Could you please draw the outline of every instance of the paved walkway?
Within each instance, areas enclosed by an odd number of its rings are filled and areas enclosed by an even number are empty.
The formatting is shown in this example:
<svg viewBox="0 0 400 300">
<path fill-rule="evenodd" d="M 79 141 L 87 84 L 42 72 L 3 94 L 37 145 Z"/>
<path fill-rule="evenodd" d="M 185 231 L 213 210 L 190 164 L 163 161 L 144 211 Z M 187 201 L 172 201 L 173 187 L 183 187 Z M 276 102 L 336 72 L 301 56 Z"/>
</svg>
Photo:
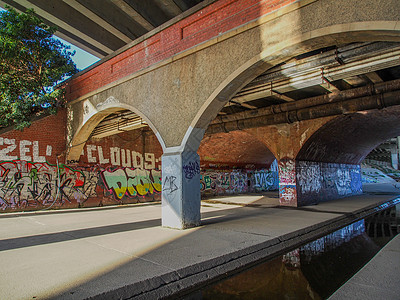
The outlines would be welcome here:
<svg viewBox="0 0 400 300">
<path fill-rule="evenodd" d="M 395 194 L 371 194 L 337 200 L 299 209 L 277 207 L 277 196 L 273 194 L 252 195 L 211 199 L 202 203 L 202 226 L 184 231 L 161 228 L 161 204 L 155 204 L 118 208 L 86 209 L 39 213 L 4 214 L 0 216 L 0 299 L 83 299 L 89 297 L 96 297 L 104 299 L 116 299 L 132 297 L 154 299 L 162 297 L 236 269 L 250 262 L 273 256 L 276 252 L 289 247 L 293 247 L 374 212 L 382 203 L 396 198 Z"/>
</svg>

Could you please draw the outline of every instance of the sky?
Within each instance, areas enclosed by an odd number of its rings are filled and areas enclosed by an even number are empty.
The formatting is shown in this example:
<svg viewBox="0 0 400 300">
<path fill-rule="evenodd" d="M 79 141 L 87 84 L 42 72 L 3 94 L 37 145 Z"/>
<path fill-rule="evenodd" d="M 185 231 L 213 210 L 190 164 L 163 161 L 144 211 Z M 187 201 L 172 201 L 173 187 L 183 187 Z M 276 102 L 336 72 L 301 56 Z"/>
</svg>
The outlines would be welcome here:
<svg viewBox="0 0 400 300">
<path fill-rule="evenodd" d="M 62 39 L 55 36 L 54 35 L 55 38 L 60 40 L 65 44 L 70 46 L 72 51 L 73 50 L 77 52 L 75 54 L 72 58 L 76 65 L 79 70 L 82 70 L 91 65 L 99 60 L 97 57 L 73 45 Z"/>
<path fill-rule="evenodd" d="M 64 43 L 64 44 L 70 46 L 72 51 L 73 50 L 77 52 L 76 53 L 72 58 L 76 65 L 79 70 L 82 70 L 91 65 L 99 60 L 100 59 L 87 52 L 73 45 L 62 39 L 55 36 L 53 37 L 60 40 Z M 4 9 L 0 7 L 0 12 L 4 11 Z"/>
</svg>

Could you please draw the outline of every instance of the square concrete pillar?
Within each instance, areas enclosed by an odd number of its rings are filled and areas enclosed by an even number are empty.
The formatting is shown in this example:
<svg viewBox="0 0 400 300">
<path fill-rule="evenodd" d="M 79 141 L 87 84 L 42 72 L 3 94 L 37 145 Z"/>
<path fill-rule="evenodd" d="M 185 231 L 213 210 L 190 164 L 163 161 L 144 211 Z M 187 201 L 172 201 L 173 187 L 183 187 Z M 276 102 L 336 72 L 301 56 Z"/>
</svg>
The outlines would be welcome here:
<svg viewBox="0 0 400 300">
<path fill-rule="evenodd" d="M 296 163 L 294 159 L 284 158 L 278 161 L 279 186 L 279 190 L 280 206 L 291 206 L 296 207 L 298 206 L 297 199 L 296 175 Z"/>
<path fill-rule="evenodd" d="M 186 150 L 182 152 L 172 153 L 167 153 L 162 156 L 162 226 L 172 228 L 183 229 L 200 225 L 200 204 L 201 200 L 200 189 L 200 162 L 199 155 L 194 151 Z"/>
</svg>

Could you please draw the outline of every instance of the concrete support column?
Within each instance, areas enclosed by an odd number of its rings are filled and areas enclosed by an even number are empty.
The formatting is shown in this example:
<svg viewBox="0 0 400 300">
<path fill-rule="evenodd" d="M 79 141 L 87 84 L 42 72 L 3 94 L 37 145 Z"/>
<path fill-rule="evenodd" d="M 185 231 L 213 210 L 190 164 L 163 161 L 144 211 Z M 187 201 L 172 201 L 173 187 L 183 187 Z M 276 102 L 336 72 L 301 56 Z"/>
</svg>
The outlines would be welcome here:
<svg viewBox="0 0 400 300">
<path fill-rule="evenodd" d="M 280 206 L 291 206 L 298 207 L 297 196 L 296 173 L 296 163 L 294 159 L 290 158 L 283 158 L 278 161 L 279 187 Z"/>
<path fill-rule="evenodd" d="M 172 228 L 183 229 L 200 225 L 200 203 L 201 199 L 200 190 L 200 162 L 199 155 L 194 151 L 186 150 L 186 151 L 175 153 L 165 153 L 162 158 L 162 226 Z"/>
<path fill-rule="evenodd" d="M 182 229 L 199 226 L 201 218 L 200 211 L 201 194 L 200 193 L 200 159 L 197 150 L 204 135 L 205 130 L 200 128 L 195 128 L 189 127 L 183 140 L 181 146 L 176 147 L 164 148 L 164 153 L 162 157 L 162 226 L 171 228 Z"/>
</svg>

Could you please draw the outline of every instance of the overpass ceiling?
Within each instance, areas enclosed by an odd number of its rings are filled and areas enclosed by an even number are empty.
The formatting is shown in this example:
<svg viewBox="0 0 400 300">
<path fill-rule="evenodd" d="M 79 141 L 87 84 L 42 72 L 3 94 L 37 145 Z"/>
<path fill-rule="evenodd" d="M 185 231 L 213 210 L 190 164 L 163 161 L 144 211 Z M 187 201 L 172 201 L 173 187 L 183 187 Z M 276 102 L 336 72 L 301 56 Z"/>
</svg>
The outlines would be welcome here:
<svg viewBox="0 0 400 300">
<path fill-rule="evenodd" d="M 371 42 L 369 43 L 354 43 L 338 47 L 334 46 L 313 51 L 294 57 L 285 62 L 270 69 L 254 79 L 229 100 L 211 123 L 207 130 L 208 134 L 224 131 L 229 131 L 253 127 L 284 123 L 291 123 L 296 121 L 298 111 L 317 108 L 332 101 L 340 101 L 373 95 L 375 94 L 375 86 L 390 85 L 400 85 L 400 43 L 390 42 Z M 400 97 L 400 91 L 392 87 L 392 92 L 397 93 L 395 97 Z M 249 125 L 252 119 L 257 122 L 257 126 Z M 294 116 L 293 121 L 289 116 Z M 265 121 L 259 121 L 262 117 Z M 281 116 L 286 113 L 286 117 Z M 246 120 L 246 124 L 242 122 Z"/>
<path fill-rule="evenodd" d="M 7 5 L 24 12 L 28 8 L 33 8 L 38 16 L 45 20 L 46 23 L 57 26 L 59 29 L 56 35 L 63 39 L 96 56 L 101 58 L 115 51 L 150 31 L 188 10 L 199 4 L 203 0 L 50 0 L 0 0 L 0 6 L 4 8 Z"/>
<path fill-rule="evenodd" d="M 220 116 L 238 113 L 238 112 L 255 110 L 275 105 L 276 107 L 281 104 L 295 102 L 309 98 L 329 94 L 336 94 L 347 90 L 389 81 L 400 78 L 400 43 L 388 42 L 374 42 L 372 43 L 354 43 L 339 47 L 334 46 L 317 50 L 302 54 L 268 70 L 253 80 L 239 91 L 225 106 L 220 113 Z"/>
</svg>

